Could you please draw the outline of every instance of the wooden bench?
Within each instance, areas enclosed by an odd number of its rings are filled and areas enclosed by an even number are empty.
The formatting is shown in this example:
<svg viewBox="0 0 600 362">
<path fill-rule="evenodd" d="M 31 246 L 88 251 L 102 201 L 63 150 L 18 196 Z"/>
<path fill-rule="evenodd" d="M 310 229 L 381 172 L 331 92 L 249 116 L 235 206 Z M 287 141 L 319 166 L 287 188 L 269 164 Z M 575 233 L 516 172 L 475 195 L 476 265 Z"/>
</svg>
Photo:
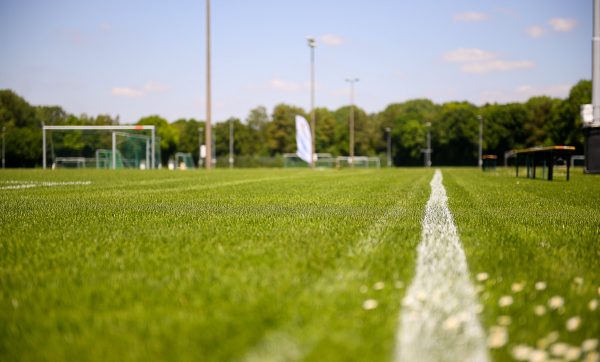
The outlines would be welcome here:
<svg viewBox="0 0 600 362">
<path fill-rule="evenodd" d="M 524 158 L 527 172 L 527 177 L 536 179 L 536 167 L 541 164 L 543 168 L 542 173 L 542 177 L 543 179 L 547 168 L 547 179 L 552 182 L 554 173 L 553 169 L 558 159 L 561 158 L 565 160 L 567 170 L 566 179 L 568 181 L 570 177 L 571 156 L 575 151 L 575 147 L 571 146 L 550 146 L 546 147 L 536 147 L 524 149 L 518 149 L 507 152 L 506 157 L 515 157 L 516 176 L 519 177 L 519 162 L 520 158 Z"/>
</svg>

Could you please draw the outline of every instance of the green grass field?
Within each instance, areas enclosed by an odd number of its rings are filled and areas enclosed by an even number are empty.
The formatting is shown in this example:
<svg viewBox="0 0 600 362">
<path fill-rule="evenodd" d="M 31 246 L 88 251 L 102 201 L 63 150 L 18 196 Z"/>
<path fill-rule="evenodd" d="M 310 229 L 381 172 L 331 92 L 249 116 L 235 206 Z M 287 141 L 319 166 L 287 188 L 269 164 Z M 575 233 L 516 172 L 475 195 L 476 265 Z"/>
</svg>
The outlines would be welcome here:
<svg viewBox="0 0 600 362">
<path fill-rule="evenodd" d="M 393 358 L 401 301 L 414 273 L 416 251 L 433 169 L 397 169 L 393 170 L 227 170 L 178 172 L 150 171 L 7 170 L 0 173 L 0 360 L 16 361 L 65 360 L 115 360 L 274 361 L 297 360 L 324 361 L 387 361 Z M 448 197 L 483 308 L 480 317 L 486 331 L 507 330 L 508 342 L 490 350 L 496 361 L 512 360 L 514 351 L 527 345 L 549 353 L 560 342 L 573 349 L 588 340 L 578 359 L 593 357 L 599 347 L 590 348 L 600 332 L 600 287 L 600 177 L 575 174 L 570 182 L 517 179 L 503 172 L 485 174 L 475 169 L 442 169 Z M 24 182 L 55 182 L 28 188 L 7 188 Z M 564 304 L 552 310 L 550 301 L 556 295 Z M 91 181 L 81 185 L 60 185 L 58 182 Z"/>
</svg>

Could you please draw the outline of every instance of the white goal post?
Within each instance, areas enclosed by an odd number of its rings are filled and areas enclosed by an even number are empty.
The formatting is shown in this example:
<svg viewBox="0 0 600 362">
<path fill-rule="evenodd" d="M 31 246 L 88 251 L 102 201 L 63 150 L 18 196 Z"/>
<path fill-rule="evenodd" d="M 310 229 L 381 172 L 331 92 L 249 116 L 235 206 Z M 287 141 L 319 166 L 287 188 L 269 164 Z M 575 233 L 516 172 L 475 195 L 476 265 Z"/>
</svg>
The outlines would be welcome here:
<svg viewBox="0 0 600 362">
<path fill-rule="evenodd" d="M 119 132 L 116 131 L 131 130 L 147 130 L 151 131 L 151 145 L 152 155 L 150 168 L 155 169 L 156 167 L 154 154 L 156 154 L 156 127 L 153 125 L 111 125 L 103 126 L 83 125 L 79 126 L 69 125 L 61 125 L 49 126 L 43 125 L 43 136 L 42 141 L 43 145 L 43 169 L 47 169 L 47 156 L 46 133 L 47 130 L 96 130 L 112 132 L 112 168 L 116 169 L 116 137 Z"/>
</svg>

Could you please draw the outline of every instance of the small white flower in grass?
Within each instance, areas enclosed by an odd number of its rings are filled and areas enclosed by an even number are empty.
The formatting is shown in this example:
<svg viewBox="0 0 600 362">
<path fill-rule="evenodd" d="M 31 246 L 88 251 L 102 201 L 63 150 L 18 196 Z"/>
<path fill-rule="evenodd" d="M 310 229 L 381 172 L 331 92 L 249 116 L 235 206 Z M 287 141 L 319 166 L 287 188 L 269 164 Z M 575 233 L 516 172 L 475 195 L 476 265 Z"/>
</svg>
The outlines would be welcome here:
<svg viewBox="0 0 600 362">
<path fill-rule="evenodd" d="M 562 297 L 558 296 L 554 296 L 550 298 L 548 302 L 548 306 L 552 309 L 557 310 L 555 309 L 561 308 L 564 304 L 564 300 Z"/>
<path fill-rule="evenodd" d="M 557 343 L 553 344 L 550 348 L 550 353 L 554 356 L 561 357 L 565 355 L 569 347 L 566 343 Z"/>
<path fill-rule="evenodd" d="M 361 292 L 359 293 L 366 294 L 368 291 L 368 287 L 366 285 L 362 285 L 359 290 Z"/>
<path fill-rule="evenodd" d="M 497 318 L 497 323 L 502 326 L 507 326 L 511 324 L 512 320 L 510 316 L 502 315 Z"/>
<path fill-rule="evenodd" d="M 576 316 L 568 319 L 566 323 L 566 329 L 569 331 L 573 331 L 577 330 L 580 326 L 581 325 L 581 321 L 580 317 Z"/>
<path fill-rule="evenodd" d="M 476 306 L 475 304 L 474 310 L 476 314 L 481 314 L 483 312 L 484 308 L 482 304 L 477 304 Z"/>
<path fill-rule="evenodd" d="M 524 282 L 521 282 L 517 283 L 513 283 L 511 287 L 511 289 L 513 293 L 517 293 L 521 292 L 524 288 L 525 283 Z"/>
<path fill-rule="evenodd" d="M 427 294 L 424 292 L 421 291 L 416 294 L 416 296 L 417 300 L 421 302 L 427 300 Z"/>
<path fill-rule="evenodd" d="M 588 303 L 588 307 L 590 311 L 595 311 L 598 307 L 598 301 L 597 299 L 593 299 Z"/>
<path fill-rule="evenodd" d="M 458 329 L 460 327 L 461 323 L 461 319 L 456 316 L 452 315 L 451 315 L 444 321 L 442 326 L 444 330 L 450 331 L 454 331 Z"/>
<path fill-rule="evenodd" d="M 536 316 L 541 316 L 545 314 L 546 313 L 546 309 L 545 306 L 541 305 L 536 305 L 534 308 L 534 314 L 538 315 Z"/>
<path fill-rule="evenodd" d="M 373 289 L 376 290 L 381 290 L 385 288 L 385 283 L 382 281 L 378 281 L 380 282 L 376 282 L 373 286 Z"/>
<path fill-rule="evenodd" d="M 489 277 L 489 275 L 487 273 L 483 272 L 482 273 L 478 273 L 476 276 L 477 281 L 481 282 L 486 281 Z"/>
<path fill-rule="evenodd" d="M 513 304 L 513 298 L 510 296 L 503 296 L 499 299 L 498 304 L 501 307 L 507 307 Z"/>
<path fill-rule="evenodd" d="M 545 290 L 547 286 L 545 282 L 541 281 L 539 281 L 535 283 L 535 289 L 541 291 L 541 290 Z"/>
<path fill-rule="evenodd" d="M 568 361 L 574 361 L 579 359 L 581 355 L 581 350 L 579 347 L 571 346 L 567 349 L 567 350 L 565 354 L 564 353 L 564 358 Z"/>
<path fill-rule="evenodd" d="M 506 328 L 502 326 L 491 326 L 489 334 L 487 340 L 488 347 L 493 348 L 500 348 L 504 346 L 508 341 L 508 333 Z"/>
<path fill-rule="evenodd" d="M 547 360 L 548 354 L 545 350 L 536 349 L 532 351 L 531 352 L 529 356 L 529 361 L 532 362 L 543 362 Z"/>
<path fill-rule="evenodd" d="M 402 289 L 404 287 L 404 283 L 401 281 L 397 281 L 394 283 L 394 287 L 397 289 Z"/>
<path fill-rule="evenodd" d="M 364 301 L 362 306 L 364 310 L 372 310 L 376 308 L 377 308 L 378 304 L 377 300 L 373 299 L 368 299 Z"/>
<path fill-rule="evenodd" d="M 526 345 L 517 345 L 512 348 L 512 355 L 515 360 L 521 361 L 525 361 L 529 360 L 530 355 L 533 350 L 532 348 Z"/>
<path fill-rule="evenodd" d="M 581 277 L 575 277 L 574 279 L 574 283 L 578 285 L 582 285 L 584 281 L 585 280 Z"/>
<path fill-rule="evenodd" d="M 598 343 L 598 339 L 587 339 L 582 342 L 582 346 L 581 347 L 584 352 L 589 352 L 594 350 L 598 347 L 599 341 Z"/>
<path fill-rule="evenodd" d="M 600 355 L 598 352 L 594 351 L 587 354 L 585 360 L 583 361 L 588 362 L 599 362 L 600 360 Z"/>
</svg>

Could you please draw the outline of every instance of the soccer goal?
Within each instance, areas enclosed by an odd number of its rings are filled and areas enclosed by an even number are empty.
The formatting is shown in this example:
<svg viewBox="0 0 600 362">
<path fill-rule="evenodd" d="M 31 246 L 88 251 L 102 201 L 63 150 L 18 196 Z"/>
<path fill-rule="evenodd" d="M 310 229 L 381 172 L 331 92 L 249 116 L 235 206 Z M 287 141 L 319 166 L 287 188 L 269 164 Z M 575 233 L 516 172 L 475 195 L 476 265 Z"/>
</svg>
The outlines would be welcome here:
<svg viewBox="0 0 600 362">
<path fill-rule="evenodd" d="M 43 168 L 47 169 L 49 155 L 52 169 L 65 167 L 80 168 L 104 168 L 111 169 L 124 168 L 153 169 L 160 165 L 160 153 L 157 147 L 158 138 L 153 125 L 145 125 L 77 126 L 66 125 L 62 126 L 43 126 Z"/>
<path fill-rule="evenodd" d="M 339 168 L 353 167 L 358 168 L 381 168 L 381 163 L 379 157 L 356 156 L 352 157 L 344 156 L 340 156 L 336 158 L 336 167 Z"/>
<path fill-rule="evenodd" d="M 174 169 L 185 170 L 192 169 L 196 168 L 195 167 L 192 155 L 189 153 L 177 152 L 175 155 Z"/>
<path fill-rule="evenodd" d="M 284 165 L 285 168 L 296 167 L 310 167 L 310 164 L 301 159 L 297 154 L 293 153 L 287 153 L 283 155 Z M 315 166 L 318 168 L 333 168 L 335 165 L 335 158 L 331 154 L 327 153 L 317 153 L 316 155 Z"/>
</svg>

